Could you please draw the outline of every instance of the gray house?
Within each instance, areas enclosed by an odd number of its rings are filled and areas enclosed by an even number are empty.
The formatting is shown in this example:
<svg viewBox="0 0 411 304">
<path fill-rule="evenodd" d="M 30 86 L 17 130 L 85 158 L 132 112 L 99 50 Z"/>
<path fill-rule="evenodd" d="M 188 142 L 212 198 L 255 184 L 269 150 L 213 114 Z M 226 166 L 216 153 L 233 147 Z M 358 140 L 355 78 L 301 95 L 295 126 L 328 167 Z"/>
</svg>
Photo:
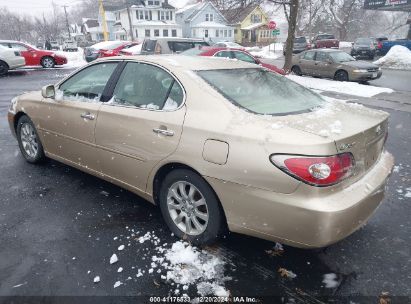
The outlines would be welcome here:
<svg viewBox="0 0 411 304">
<path fill-rule="evenodd" d="M 182 33 L 184 38 L 198 38 L 213 42 L 226 41 L 234 41 L 234 27 L 228 26 L 228 22 L 218 9 L 209 1 L 206 1 L 195 4 L 186 6 L 176 12 L 176 22 L 182 26 Z"/>
</svg>

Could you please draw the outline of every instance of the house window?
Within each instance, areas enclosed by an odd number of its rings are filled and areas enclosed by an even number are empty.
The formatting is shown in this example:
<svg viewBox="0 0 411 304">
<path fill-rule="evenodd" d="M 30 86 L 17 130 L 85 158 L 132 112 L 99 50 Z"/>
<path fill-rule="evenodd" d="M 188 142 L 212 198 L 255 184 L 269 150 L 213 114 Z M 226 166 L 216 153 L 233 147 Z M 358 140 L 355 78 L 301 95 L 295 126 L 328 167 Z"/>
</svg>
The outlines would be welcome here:
<svg viewBox="0 0 411 304">
<path fill-rule="evenodd" d="M 207 38 L 209 37 L 209 33 L 207 29 L 205 31 L 205 36 L 204 34 L 205 38 Z"/>
<path fill-rule="evenodd" d="M 154 35 L 155 37 L 159 37 L 160 33 L 159 35 L 160 31 L 157 29 L 154 30 Z"/>
<path fill-rule="evenodd" d="M 222 30 L 220 30 L 220 36 L 223 37 L 224 31 Z"/>
<path fill-rule="evenodd" d="M 216 34 L 215 37 L 219 37 L 219 30 L 216 30 Z"/>
<path fill-rule="evenodd" d="M 138 30 L 136 28 L 135 33 L 135 38 L 138 38 Z"/>
<path fill-rule="evenodd" d="M 262 21 L 262 15 L 252 14 L 251 17 L 251 22 L 254 23 L 261 23 Z"/>
<path fill-rule="evenodd" d="M 154 3 L 154 1 L 148 1 L 148 5 L 153 5 Z"/>
<path fill-rule="evenodd" d="M 163 37 L 168 37 L 168 32 L 169 34 L 168 29 L 164 29 L 163 32 Z"/>
<path fill-rule="evenodd" d="M 144 20 L 144 12 L 140 10 L 141 11 L 137 11 L 139 12 L 139 17 L 136 19 L 143 20 Z"/>
<path fill-rule="evenodd" d="M 234 29 L 234 34 L 238 34 L 238 29 Z"/>
<path fill-rule="evenodd" d="M 144 19 L 147 20 L 152 20 L 152 11 L 144 11 Z"/>
<path fill-rule="evenodd" d="M 213 22 L 214 20 L 214 14 L 206 14 L 206 21 L 208 21 Z"/>
<path fill-rule="evenodd" d="M 154 1 L 154 4 L 158 6 L 159 4 L 160 6 L 160 1 Z"/>
<path fill-rule="evenodd" d="M 145 37 L 150 37 L 150 29 L 146 29 L 145 32 Z"/>
<path fill-rule="evenodd" d="M 177 31 L 178 30 L 174 29 L 172 31 L 172 37 L 177 37 Z"/>
<path fill-rule="evenodd" d="M 118 12 L 116 12 L 115 15 L 116 20 L 120 20 L 120 13 Z M 137 18 L 138 20 L 138 15 Z"/>
<path fill-rule="evenodd" d="M 232 30 L 229 30 L 228 32 L 228 36 L 231 37 L 232 37 Z"/>
<path fill-rule="evenodd" d="M 227 30 L 224 30 L 224 37 L 227 37 Z"/>
</svg>

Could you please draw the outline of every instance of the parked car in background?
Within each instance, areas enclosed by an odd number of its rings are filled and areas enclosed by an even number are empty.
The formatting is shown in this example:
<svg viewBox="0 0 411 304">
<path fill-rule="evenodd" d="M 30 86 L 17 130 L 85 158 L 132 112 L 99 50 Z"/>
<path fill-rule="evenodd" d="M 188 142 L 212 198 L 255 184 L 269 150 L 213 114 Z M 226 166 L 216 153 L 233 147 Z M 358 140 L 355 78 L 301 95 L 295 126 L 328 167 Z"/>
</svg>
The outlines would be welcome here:
<svg viewBox="0 0 411 304">
<path fill-rule="evenodd" d="M 296 54 L 306 50 L 311 49 L 311 44 L 305 36 L 301 36 L 299 37 L 295 37 L 293 47 L 293 53 Z M 285 55 L 285 51 L 283 51 L 284 56 Z M 285 47 L 284 48 L 285 50 Z"/>
<path fill-rule="evenodd" d="M 360 57 L 365 57 L 370 59 L 374 59 L 376 51 L 375 42 L 376 41 L 371 38 L 357 38 L 354 42 L 351 51 L 351 56 Z"/>
<path fill-rule="evenodd" d="M 125 49 L 129 48 L 138 44 L 137 42 L 123 41 L 103 41 L 105 42 L 100 42 L 84 49 L 84 57 L 87 62 L 90 62 L 99 58 L 118 56 L 120 52 Z"/>
<path fill-rule="evenodd" d="M 41 91 L 29 92 L 12 99 L 8 112 L 9 129 L 16 137 L 22 155 L 28 163 L 40 163 L 46 156 L 116 184 L 141 196 L 159 207 L 166 224 L 175 235 L 193 244 L 206 244 L 214 242 L 228 230 L 302 248 L 325 247 L 346 237 L 364 225 L 381 203 L 395 159 L 384 149 L 388 128 L 388 113 L 340 102 L 326 101 L 318 94 L 288 79 L 259 66 L 240 61 L 184 56 L 138 56 L 125 61 L 117 57 L 103 59 L 84 67 L 56 84 L 43 87 Z M 337 121 L 341 127 L 338 132 L 331 131 L 325 135 Z"/>
<path fill-rule="evenodd" d="M 292 66 L 292 71 L 298 75 L 306 75 L 329 78 L 341 81 L 353 81 L 362 82 L 379 78 L 383 75 L 381 70 L 378 66 L 368 62 L 363 61 L 359 61 L 343 51 L 331 49 L 324 49 L 322 50 L 311 50 L 303 52 L 293 57 Z"/>
<path fill-rule="evenodd" d="M 151 39 L 145 39 L 142 46 L 141 54 L 145 55 L 154 54 L 178 54 L 187 50 L 193 48 L 200 46 L 209 46 L 209 43 L 205 41 L 200 39 L 184 38 L 159 38 L 155 39 L 149 38 Z"/>
<path fill-rule="evenodd" d="M 244 49 L 245 51 L 245 48 L 239 44 L 234 42 L 226 41 L 222 41 L 213 45 L 213 47 L 229 48 Z"/>
<path fill-rule="evenodd" d="M 140 55 L 141 54 L 142 44 L 138 44 L 128 48 L 126 48 L 120 51 L 119 55 L 130 56 L 136 55 Z"/>
<path fill-rule="evenodd" d="M 60 50 L 60 46 L 58 42 L 56 41 L 50 41 L 51 49 L 52 50 Z"/>
<path fill-rule="evenodd" d="M 70 51 L 74 52 L 78 50 L 77 41 L 72 38 L 70 39 L 68 39 L 64 40 L 63 45 L 63 51 Z"/>
<path fill-rule="evenodd" d="M 40 50 L 35 47 L 23 42 L 7 40 L 0 40 L 0 45 L 20 51 L 21 55 L 25 58 L 26 66 L 41 66 L 44 68 L 52 68 L 57 65 L 62 65 L 67 63 L 67 58 L 60 54 L 47 50 Z"/>
<path fill-rule="evenodd" d="M 24 66 L 25 64 L 25 60 L 23 56 L 22 58 L 20 51 L 7 48 L 3 46 L 0 46 L 0 76 L 7 74 L 9 70 Z"/>
<path fill-rule="evenodd" d="M 336 39 L 334 35 L 328 34 L 319 34 L 313 39 L 312 44 L 313 48 L 339 48 L 339 40 Z"/>
<path fill-rule="evenodd" d="M 242 49 L 226 48 L 221 48 L 212 46 L 210 47 L 201 47 L 193 48 L 181 53 L 181 55 L 196 56 L 214 57 L 236 59 L 242 61 L 250 63 L 257 64 L 277 73 L 282 75 L 286 75 L 285 74 L 284 70 L 279 68 L 274 65 L 261 62 L 258 58 L 256 58 L 252 55 L 246 51 Z"/>
<path fill-rule="evenodd" d="M 388 40 L 388 38 L 386 37 L 378 37 L 376 38 L 375 39 L 376 55 L 379 56 L 381 55 L 381 51 L 383 43 L 383 42 Z"/>
<path fill-rule="evenodd" d="M 386 40 L 382 42 L 382 45 L 380 49 L 379 50 L 379 55 L 383 56 L 384 55 L 388 53 L 388 52 L 391 48 L 392 47 L 396 45 L 400 45 L 405 47 L 411 50 L 411 40 L 403 39 L 399 39 L 397 40 Z"/>
</svg>

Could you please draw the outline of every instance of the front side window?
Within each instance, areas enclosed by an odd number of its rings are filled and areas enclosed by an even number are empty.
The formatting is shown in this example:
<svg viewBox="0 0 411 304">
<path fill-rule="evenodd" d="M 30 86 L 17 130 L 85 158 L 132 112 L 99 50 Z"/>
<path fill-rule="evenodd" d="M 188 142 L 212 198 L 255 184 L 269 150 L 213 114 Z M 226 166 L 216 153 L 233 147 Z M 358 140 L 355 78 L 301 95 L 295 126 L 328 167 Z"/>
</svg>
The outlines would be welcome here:
<svg viewBox="0 0 411 304">
<path fill-rule="evenodd" d="M 284 77 L 263 69 L 257 68 L 241 69 L 206 70 L 197 72 L 203 79 L 228 100 L 234 104 L 251 112 L 267 115 L 287 115 L 307 112 L 326 103 L 320 96 L 298 84 Z"/>
<path fill-rule="evenodd" d="M 168 73 L 162 69 L 153 65 L 131 62 L 126 66 L 121 75 L 114 91 L 113 99 L 114 103 L 127 106 L 131 106 L 156 110 L 174 110 L 178 108 L 183 101 L 184 95 L 182 88 L 174 78 Z"/>
<path fill-rule="evenodd" d="M 106 85 L 117 65 L 117 62 L 106 63 L 96 64 L 86 68 L 71 77 L 62 84 L 61 84 L 57 93 L 56 94 L 56 99 L 80 101 L 99 101 Z"/>
<path fill-rule="evenodd" d="M 316 61 L 325 62 L 329 59 L 328 53 L 327 55 L 325 52 L 316 52 Z"/>
<path fill-rule="evenodd" d="M 234 57 L 239 60 L 251 63 L 255 63 L 255 59 L 252 57 L 242 52 L 232 52 L 234 53 Z"/>
</svg>

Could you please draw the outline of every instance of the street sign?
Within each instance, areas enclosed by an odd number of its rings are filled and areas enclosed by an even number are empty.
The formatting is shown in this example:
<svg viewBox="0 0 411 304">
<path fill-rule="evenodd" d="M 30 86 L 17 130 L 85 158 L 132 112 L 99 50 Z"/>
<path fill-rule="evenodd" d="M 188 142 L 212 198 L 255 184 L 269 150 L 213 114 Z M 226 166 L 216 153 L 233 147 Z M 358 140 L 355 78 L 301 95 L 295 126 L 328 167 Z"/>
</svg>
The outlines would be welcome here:
<svg viewBox="0 0 411 304">
<path fill-rule="evenodd" d="M 275 21 L 270 21 L 268 24 L 268 28 L 272 30 L 276 29 L 276 25 L 277 26 Z"/>
<path fill-rule="evenodd" d="M 281 35 L 280 34 L 280 30 L 278 29 L 276 29 L 272 31 L 272 35 L 275 36 Z"/>
</svg>

